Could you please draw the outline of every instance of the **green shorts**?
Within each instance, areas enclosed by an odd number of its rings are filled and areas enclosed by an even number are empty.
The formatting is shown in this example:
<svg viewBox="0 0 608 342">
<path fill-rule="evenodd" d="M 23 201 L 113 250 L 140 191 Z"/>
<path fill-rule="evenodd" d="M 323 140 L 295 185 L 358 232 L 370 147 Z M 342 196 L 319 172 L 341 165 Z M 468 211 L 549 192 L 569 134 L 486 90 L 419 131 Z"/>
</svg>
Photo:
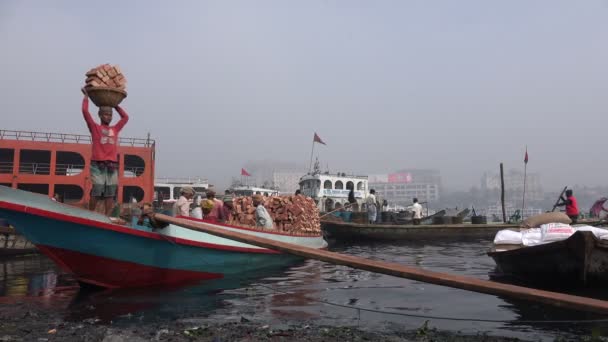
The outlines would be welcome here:
<svg viewBox="0 0 608 342">
<path fill-rule="evenodd" d="M 118 184 L 118 163 L 101 161 L 92 161 L 90 169 L 92 185 L 91 194 L 92 197 L 98 197 L 111 198 L 116 196 Z"/>
</svg>

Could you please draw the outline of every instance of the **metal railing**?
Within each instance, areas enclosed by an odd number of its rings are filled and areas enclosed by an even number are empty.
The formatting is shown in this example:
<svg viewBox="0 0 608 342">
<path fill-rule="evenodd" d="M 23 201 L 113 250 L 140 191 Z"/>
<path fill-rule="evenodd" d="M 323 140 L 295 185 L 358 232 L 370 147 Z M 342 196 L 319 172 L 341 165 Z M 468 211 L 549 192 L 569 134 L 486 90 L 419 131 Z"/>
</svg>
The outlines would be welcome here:
<svg viewBox="0 0 608 342">
<path fill-rule="evenodd" d="M 13 171 L 14 163 L 12 162 L 0 162 L 0 174 L 11 174 Z"/>
<path fill-rule="evenodd" d="M 56 164 L 55 170 L 55 174 L 58 175 L 75 176 L 83 172 L 85 165 L 83 164 Z"/>
<path fill-rule="evenodd" d="M 45 175 L 50 175 L 50 163 L 33 163 L 23 162 L 19 164 L 19 173 L 22 174 Z"/>
<path fill-rule="evenodd" d="M 140 176 L 145 172 L 145 167 L 131 167 L 125 166 L 124 173 L 124 177 L 131 178 L 139 177 Z"/>
<path fill-rule="evenodd" d="M 61 133 L 35 132 L 29 131 L 0 130 L 0 140 L 16 140 L 23 141 L 46 142 L 74 143 L 85 144 L 91 144 L 91 135 L 85 135 Z M 119 145 L 125 146 L 151 147 L 155 146 L 155 140 L 148 138 L 133 138 L 119 137 Z"/>
<path fill-rule="evenodd" d="M 168 184 L 208 184 L 208 180 L 200 177 L 175 177 L 173 178 L 167 177 L 163 178 L 157 178 L 155 179 L 155 183 Z"/>
</svg>

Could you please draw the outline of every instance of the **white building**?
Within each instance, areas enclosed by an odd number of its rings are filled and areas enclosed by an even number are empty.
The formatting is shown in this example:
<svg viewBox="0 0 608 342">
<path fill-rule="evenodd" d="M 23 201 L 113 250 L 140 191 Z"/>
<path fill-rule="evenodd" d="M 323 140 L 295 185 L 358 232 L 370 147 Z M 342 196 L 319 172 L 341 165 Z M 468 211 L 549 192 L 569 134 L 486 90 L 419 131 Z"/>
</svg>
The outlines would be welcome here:
<svg viewBox="0 0 608 342">
<path fill-rule="evenodd" d="M 504 173 L 505 194 L 505 198 L 509 201 L 517 200 L 521 201 L 522 199 L 524 187 L 524 172 L 519 170 L 512 169 Z M 536 173 L 528 173 L 526 177 L 526 200 L 534 201 L 543 199 L 543 193 L 540 178 L 540 174 Z M 499 173 L 487 172 L 482 176 L 481 183 L 481 189 L 485 191 L 495 191 L 497 192 L 501 190 L 501 182 Z"/>
<path fill-rule="evenodd" d="M 417 198 L 421 202 L 433 202 L 438 201 L 440 197 L 441 179 L 440 174 L 438 170 L 411 169 L 409 170 L 401 170 L 391 174 L 378 174 L 369 176 L 369 185 L 370 189 L 374 189 L 381 198 L 387 200 L 389 205 L 408 206 L 412 204 L 413 198 Z"/>
</svg>

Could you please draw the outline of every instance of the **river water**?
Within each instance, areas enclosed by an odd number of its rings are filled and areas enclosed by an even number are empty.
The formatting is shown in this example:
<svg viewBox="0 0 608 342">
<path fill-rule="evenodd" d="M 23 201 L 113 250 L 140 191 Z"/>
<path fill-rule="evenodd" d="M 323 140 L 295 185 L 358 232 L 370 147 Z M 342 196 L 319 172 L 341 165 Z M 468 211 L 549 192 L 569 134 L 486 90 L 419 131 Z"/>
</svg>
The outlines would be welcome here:
<svg viewBox="0 0 608 342">
<path fill-rule="evenodd" d="M 354 326 L 370 330 L 408 330 L 420 328 L 427 320 L 429 327 L 472 334 L 488 334 L 534 340 L 552 340 L 557 337 L 573 338 L 608 332 L 608 322 L 590 322 L 604 317 L 550 306 L 460 290 L 338 266 L 312 260 L 301 261 L 288 267 L 262 274 L 244 275 L 238 278 L 215 280 L 185 287 L 103 291 L 87 291 L 80 289 L 73 277 L 60 271 L 51 260 L 41 255 L 0 259 L 0 302 L 29 301 L 44 309 L 61 311 L 65 320 L 96 319 L 101 324 L 127 325 L 164 322 L 179 319 L 196 321 L 202 319 L 221 322 L 228 320 L 245 320 L 278 326 L 292 324 Z M 431 270 L 488 279 L 494 269 L 494 261 L 485 254 L 492 241 L 484 239 L 442 239 L 389 243 L 373 243 L 331 246 L 332 251 L 373 259 L 389 261 Z M 577 294 L 601 298 L 606 297 L 601 289 Z"/>
</svg>

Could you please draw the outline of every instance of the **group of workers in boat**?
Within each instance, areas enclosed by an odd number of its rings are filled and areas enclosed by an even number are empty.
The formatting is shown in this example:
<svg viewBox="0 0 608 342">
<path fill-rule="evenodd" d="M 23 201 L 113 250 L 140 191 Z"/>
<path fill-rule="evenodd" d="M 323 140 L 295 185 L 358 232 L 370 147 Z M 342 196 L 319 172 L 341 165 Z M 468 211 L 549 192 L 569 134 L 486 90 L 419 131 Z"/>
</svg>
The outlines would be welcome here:
<svg viewBox="0 0 608 342">
<path fill-rule="evenodd" d="M 226 190 L 225 194 L 221 200 L 217 198 L 214 190 L 207 190 L 205 194 L 206 199 L 194 200 L 195 192 L 192 187 L 187 186 L 180 189 L 180 197 L 175 203 L 173 209 L 174 216 L 185 216 L 212 222 L 230 222 L 232 217 L 234 195 L 230 190 Z M 264 205 L 264 198 L 260 192 L 252 196 L 252 201 L 255 208 L 255 216 L 256 226 L 271 229 L 273 228 L 273 220 Z M 190 211 L 191 203 L 195 206 Z"/>
</svg>

